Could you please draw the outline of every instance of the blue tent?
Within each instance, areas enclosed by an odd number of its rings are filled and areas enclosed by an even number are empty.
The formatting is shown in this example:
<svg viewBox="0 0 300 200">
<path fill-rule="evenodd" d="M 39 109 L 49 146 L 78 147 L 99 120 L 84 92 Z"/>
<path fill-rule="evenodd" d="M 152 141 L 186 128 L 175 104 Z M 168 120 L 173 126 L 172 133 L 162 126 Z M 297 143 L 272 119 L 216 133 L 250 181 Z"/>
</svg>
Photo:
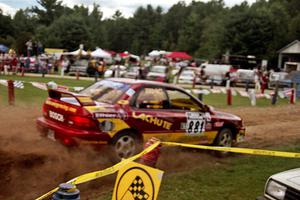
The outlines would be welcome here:
<svg viewBox="0 0 300 200">
<path fill-rule="evenodd" d="M 0 44 L 0 52 L 4 53 L 8 52 L 9 48 L 6 46 L 2 44 Z"/>
</svg>

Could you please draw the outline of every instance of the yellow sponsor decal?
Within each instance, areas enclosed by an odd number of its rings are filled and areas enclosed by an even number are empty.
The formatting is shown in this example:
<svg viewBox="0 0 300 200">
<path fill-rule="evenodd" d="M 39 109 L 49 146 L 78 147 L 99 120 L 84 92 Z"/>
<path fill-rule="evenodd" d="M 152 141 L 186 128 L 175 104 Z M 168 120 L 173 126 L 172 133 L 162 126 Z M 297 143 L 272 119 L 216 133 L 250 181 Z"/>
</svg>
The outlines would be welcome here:
<svg viewBox="0 0 300 200">
<path fill-rule="evenodd" d="M 49 100 L 48 100 L 44 103 L 46 104 L 54 107 L 60 109 L 67 111 L 74 112 L 74 113 L 76 112 L 76 108 L 70 107 L 69 106 L 54 102 L 53 102 Z"/>
<path fill-rule="evenodd" d="M 140 119 L 146 122 L 157 126 L 162 127 L 168 130 L 170 130 L 172 125 L 173 124 L 165 120 L 155 117 L 151 116 L 152 115 L 147 115 L 143 113 L 142 113 L 138 115 L 134 112 L 132 114 L 133 118 L 138 119 Z"/>
<path fill-rule="evenodd" d="M 83 103 L 89 103 L 94 101 L 89 97 L 78 97 L 78 100 Z"/>
<path fill-rule="evenodd" d="M 124 166 L 119 170 L 115 184 L 112 200 L 134 200 L 138 199 L 145 200 L 156 200 L 158 195 L 159 190 L 163 174 L 163 171 L 143 165 L 135 162 L 132 162 L 125 166 Z"/>
<path fill-rule="evenodd" d="M 128 105 L 129 103 L 129 101 L 127 100 L 120 100 L 116 103 L 122 105 Z"/>
<path fill-rule="evenodd" d="M 99 106 L 85 106 L 84 108 L 90 112 L 90 113 L 102 111 L 106 110 L 105 107 Z"/>
</svg>

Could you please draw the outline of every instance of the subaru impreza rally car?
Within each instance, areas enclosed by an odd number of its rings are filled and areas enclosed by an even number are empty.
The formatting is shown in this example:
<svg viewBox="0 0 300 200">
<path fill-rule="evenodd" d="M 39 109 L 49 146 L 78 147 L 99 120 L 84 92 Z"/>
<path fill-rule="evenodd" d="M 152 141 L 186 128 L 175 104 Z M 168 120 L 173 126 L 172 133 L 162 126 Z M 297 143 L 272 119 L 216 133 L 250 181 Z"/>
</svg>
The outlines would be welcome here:
<svg viewBox="0 0 300 200">
<path fill-rule="evenodd" d="M 114 154 L 120 158 L 130 157 L 138 152 L 141 143 L 152 137 L 156 137 L 164 141 L 225 146 L 231 146 L 236 143 L 242 141 L 245 135 L 245 128 L 241 118 L 232 114 L 216 111 L 203 103 L 180 87 L 168 84 L 150 81 L 126 79 L 115 78 L 113 79 L 108 79 L 97 82 L 79 93 L 75 93 L 59 90 L 49 90 L 49 96 L 43 106 L 43 116 L 37 119 L 37 124 L 39 129 L 44 136 L 56 141 L 61 141 L 64 145 L 100 144 L 108 144 L 112 145 Z"/>
</svg>

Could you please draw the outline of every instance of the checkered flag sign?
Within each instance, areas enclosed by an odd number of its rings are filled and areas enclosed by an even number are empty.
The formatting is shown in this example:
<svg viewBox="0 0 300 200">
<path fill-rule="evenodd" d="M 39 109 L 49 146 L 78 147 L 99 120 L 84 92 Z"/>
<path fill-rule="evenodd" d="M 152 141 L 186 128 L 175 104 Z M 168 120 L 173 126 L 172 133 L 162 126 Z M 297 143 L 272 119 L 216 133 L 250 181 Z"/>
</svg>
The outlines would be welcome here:
<svg viewBox="0 0 300 200">
<path fill-rule="evenodd" d="M 128 189 L 132 195 L 134 199 L 135 200 L 146 200 L 150 197 L 149 196 L 144 190 L 145 187 L 143 181 L 140 177 L 141 176 L 136 176 L 136 177 L 133 181 L 129 188 Z"/>
<path fill-rule="evenodd" d="M 24 89 L 24 83 L 21 81 L 14 81 L 14 87 L 21 89 Z"/>
</svg>

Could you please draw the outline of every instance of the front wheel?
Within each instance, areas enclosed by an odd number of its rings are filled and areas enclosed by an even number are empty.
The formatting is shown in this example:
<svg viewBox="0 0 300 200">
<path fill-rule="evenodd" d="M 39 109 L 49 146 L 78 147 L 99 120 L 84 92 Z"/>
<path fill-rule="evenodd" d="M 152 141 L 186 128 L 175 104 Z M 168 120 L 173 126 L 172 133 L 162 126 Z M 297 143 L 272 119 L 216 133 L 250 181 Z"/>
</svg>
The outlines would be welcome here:
<svg viewBox="0 0 300 200">
<path fill-rule="evenodd" d="M 227 128 L 223 128 L 219 133 L 216 139 L 214 144 L 215 146 L 228 147 L 232 147 L 233 141 L 233 134 L 231 129 Z M 216 154 L 217 156 L 222 157 L 226 156 L 230 153 L 229 152 L 225 152 L 217 151 Z"/>
<path fill-rule="evenodd" d="M 129 132 L 124 132 L 119 134 L 113 139 L 113 140 L 112 144 L 114 153 L 117 160 L 121 160 L 123 158 L 128 158 L 140 152 L 141 150 L 141 142 L 137 136 L 136 134 Z"/>
</svg>

